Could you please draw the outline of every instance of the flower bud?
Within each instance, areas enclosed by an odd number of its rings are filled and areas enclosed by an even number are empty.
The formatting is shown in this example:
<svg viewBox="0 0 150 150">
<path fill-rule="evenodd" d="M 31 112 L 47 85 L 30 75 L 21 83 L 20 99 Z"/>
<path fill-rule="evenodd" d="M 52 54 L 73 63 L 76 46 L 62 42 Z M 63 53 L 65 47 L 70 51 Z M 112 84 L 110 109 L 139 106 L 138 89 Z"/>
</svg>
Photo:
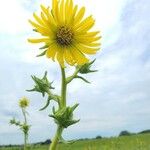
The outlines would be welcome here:
<svg viewBox="0 0 150 150">
<path fill-rule="evenodd" d="M 78 66 L 76 67 L 81 69 L 79 69 L 79 73 L 84 74 L 93 73 L 91 72 L 96 72 L 98 70 L 90 70 L 90 69 L 92 65 L 95 61 L 97 59 L 94 59 L 94 60 L 90 62 L 85 64 L 82 66 Z"/>
<path fill-rule="evenodd" d="M 51 117 L 55 119 L 56 124 L 57 124 L 64 128 L 68 128 L 67 127 L 76 123 L 80 121 L 78 120 L 74 120 L 73 117 L 73 112 L 78 105 L 78 104 L 73 105 L 75 106 L 69 107 L 65 107 L 55 112 L 55 110 L 52 112 L 55 114 L 51 115 L 48 115 Z"/>
<path fill-rule="evenodd" d="M 36 91 L 42 93 L 43 96 L 45 96 L 45 93 L 48 93 L 49 89 L 55 89 L 52 87 L 52 83 L 54 82 L 49 82 L 47 78 L 47 72 L 45 72 L 45 74 L 43 78 L 42 79 L 38 78 L 35 76 L 31 76 L 35 83 L 35 85 L 33 89 L 29 90 L 26 90 L 30 92 L 32 91 Z"/>
</svg>

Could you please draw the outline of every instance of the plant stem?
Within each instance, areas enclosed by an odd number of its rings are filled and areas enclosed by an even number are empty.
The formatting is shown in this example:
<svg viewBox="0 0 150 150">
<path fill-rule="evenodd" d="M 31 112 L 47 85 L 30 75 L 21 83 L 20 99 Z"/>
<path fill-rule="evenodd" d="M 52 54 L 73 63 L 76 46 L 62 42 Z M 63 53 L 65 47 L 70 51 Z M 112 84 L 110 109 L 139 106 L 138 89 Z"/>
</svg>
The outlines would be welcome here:
<svg viewBox="0 0 150 150">
<path fill-rule="evenodd" d="M 61 136 L 63 129 L 62 127 L 58 126 L 57 129 L 57 131 L 55 135 L 54 139 L 53 139 L 51 144 L 49 150 L 56 150 L 58 142 Z"/>
<path fill-rule="evenodd" d="M 81 68 L 77 68 L 73 74 L 74 75 L 72 75 L 66 79 L 67 84 L 71 82 L 77 75 L 80 69 Z"/>
<path fill-rule="evenodd" d="M 65 69 L 61 67 L 62 80 L 61 93 L 61 107 L 66 107 L 66 93 L 67 87 L 66 80 Z"/>
<path fill-rule="evenodd" d="M 27 150 L 27 134 L 24 134 L 24 150 Z"/>
<path fill-rule="evenodd" d="M 66 80 L 65 69 L 61 67 L 62 82 L 61 85 L 62 83 L 61 88 L 61 100 L 60 98 L 61 102 L 60 100 L 59 110 L 60 109 L 64 107 L 66 107 L 66 95 L 67 85 Z M 56 150 L 58 143 L 63 131 L 63 127 L 61 127 L 58 125 L 56 133 L 54 139 L 53 139 L 51 144 L 49 150 Z"/>
<path fill-rule="evenodd" d="M 24 133 L 24 150 L 28 150 L 26 149 L 27 147 L 27 140 L 28 136 L 27 138 L 27 133 Z M 26 113 L 24 109 L 25 108 L 22 108 L 22 112 L 24 117 L 24 124 L 27 125 L 27 122 Z"/>
<path fill-rule="evenodd" d="M 24 108 L 22 108 L 22 112 L 24 117 L 24 121 L 26 125 L 27 124 L 27 120 L 26 115 Z"/>
</svg>

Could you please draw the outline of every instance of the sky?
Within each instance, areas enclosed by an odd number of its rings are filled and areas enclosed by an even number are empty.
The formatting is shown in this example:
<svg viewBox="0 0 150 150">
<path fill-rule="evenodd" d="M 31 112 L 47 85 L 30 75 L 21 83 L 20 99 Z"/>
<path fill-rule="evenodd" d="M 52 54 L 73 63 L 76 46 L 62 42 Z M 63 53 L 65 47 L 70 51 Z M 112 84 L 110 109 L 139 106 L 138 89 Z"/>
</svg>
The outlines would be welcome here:
<svg viewBox="0 0 150 150">
<path fill-rule="evenodd" d="M 127 130 L 133 132 L 138 132 L 146 129 L 150 129 L 150 69 L 150 53 L 149 49 L 150 43 L 150 19 L 149 15 L 150 1 L 146 0 L 141 1 L 137 0 L 100 0 L 96 1 L 84 0 L 74 0 L 75 3 L 81 6 L 86 6 L 87 15 L 92 14 L 96 20 L 96 29 L 100 30 L 102 36 L 101 45 L 101 49 L 97 55 L 90 59 L 97 58 L 93 68 L 100 71 L 86 76 L 92 84 L 87 84 L 79 80 L 75 80 L 68 86 L 68 105 L 73 105 L 75 102 L 80 104 L 75 113 L 75 118 L 81 119 L 79 123 L 69 127 L 68 129 L 64 130 L 63 136 L 65 139 L 90 138 L 98 136 L 96 135 L 107 136 L 117 136 L 121 130 Z M 29 138 L 31 143 L 45 140 L 53 137 L 56 127 L 52 119 L 48 117 L 53 104 L 46 110 L 42 112 L 38 110 L 45 104 L 45 99 L 38 93 L 28 93 L 25 89 L 31 89 L 34 84 L 30 76 L 35 75 L 42 77 L 45 71 L 48 70 L 48 77 L 50 81 L 54 81 L 55 91 L 60 93 L 60 72 L 58 64 L 51 61 L 45 58 L 39 58 L 35 57 L 38 53 L 39 45 L 32 45 L 27 42 L 27 38 L 32 37 L 34 34 L 31 27 L 28 22 L 28 18 L 32 18 L 32 13 L 39 10 L 41 3 L 51 6 L 51 0 L 0 0 L 1 3 L 0 8 L 0 47 L 1 53 L 0 58 L 1 62 L 0 67 L 0 138 L 0 144 L 23 144 L 23 137 L 18 128 L 9 125 L 9 121 L 13 116 L 22 120 L 22 115 L 18 105 L 18 100 L 23 96 L 27 96 L 30 100 L 30 106 L 27 111 L 31 114 L 28 116 L 29 124 L 32 125 Z M 70 67 L 67 71 L 68 76 L 74 71 Z"/>
</svg>

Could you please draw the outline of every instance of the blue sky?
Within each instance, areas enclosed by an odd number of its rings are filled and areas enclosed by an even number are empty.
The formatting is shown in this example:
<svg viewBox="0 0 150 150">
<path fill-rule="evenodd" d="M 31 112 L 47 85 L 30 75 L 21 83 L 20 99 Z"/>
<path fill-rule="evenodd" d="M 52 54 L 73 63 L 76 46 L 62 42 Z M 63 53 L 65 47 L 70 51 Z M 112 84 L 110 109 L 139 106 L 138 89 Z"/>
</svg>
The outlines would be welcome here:
<svg viewBox="0 0 150 150">
<path fill-rule="evenodd" d="M 112 136 L 116 135 L 122 130 L 128 130 L 132 132 L 136 132 L 150 128 L 150 70 L 150 53 L 149 49 L 150 43 L 150 16 L 149 18 L 150 0 L 145 0 L 141 1 L 137 0 L 110 0 L 100 0 L 95 2 L 88 0 L 78 1 L 80 0 L 75 0 L 75 3 L 87 6 L 87 15 L 92 13 L 96 20 L 96 28 L 101 30 L 102 37 L 102 49 L 96 56 L 95 68 L 99 70 L 99 72 L 86 76 L 93 84 L 86 84 L 81 81 L 75 81 L 68 87 L 68 104 L 72 105 L 77 102 L 80 103 L 79 107 L 74 116 L 81 119 L 79 123 L 65 130 L 63 135 L 67 139 L 89 137 L 94 137 L 98 135 L 107 136 Z M 49 79 L 54 82 L 55 87 L 57 87 L 56 92 L 60 92 L 60 70 L 58 69 L 58 65 L 45 58 L 36 58 L 39 46 L 35 46 L 28 43 L 26 39 L 29 37 L 33 36 L 31 28 L 27 21 L 29 17 L 32 18 L 32 12 L 38 10 L 40 3 L 50 4 L 50 0 L 21 0 L 23 1 L 15 0 L 4 0 L 0 6 L 0 16 L 1 20 L 0 27 L 0 45 L 1 53 L 0 58 L 1 62 L 0 69 L 0 124 L 0 144 L 6 144 L 23 143 L 22 135 L 18 129 L 8 124 L 9 121 L 13 116 L 20 119 L 23 118 L 18 107 L 18 99 L 23 96 L 27 96 L 31 100 L 31 104 L 28 110 L 30 112 L 29 121 L 32 125 L 30 137 L 29 136 L 31 142 L 41 141 L 53 136 L 55 130 L 55 126 L 52 119 L 47 116 L 50 111 L 39 112 L 38 109 L 44 104 L 44 100 L 39 93 L 28 93 L 24 90 L 30 89 L 33 85 L 30 75 L 35 75 L 42 76 L 45 70 L 48 70 Z M 71 74 L 73 70 L 68 69 L 66 74 Z"/>
</svg>

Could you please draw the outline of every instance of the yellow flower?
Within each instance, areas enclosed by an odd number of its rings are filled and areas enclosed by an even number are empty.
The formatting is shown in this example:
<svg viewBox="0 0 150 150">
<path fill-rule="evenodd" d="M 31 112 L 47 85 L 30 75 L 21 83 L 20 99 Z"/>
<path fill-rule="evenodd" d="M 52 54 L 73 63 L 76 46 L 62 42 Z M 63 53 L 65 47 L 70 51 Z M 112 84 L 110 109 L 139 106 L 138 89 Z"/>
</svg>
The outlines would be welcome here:
<svg viewBox="0 0 150 150">
<path fill-rule="evenodd" d="M 78 9 L 78 5 L 74 5 L 72 0 L 52 0 L 52 8 L 47 7 L 47 8 L 42 5 L 41 6 L 41 15 L 39 16 L 34 13 L 33 16 L 36 22 L 29 20 L 29 21 L 32 25 L 34 27 L 34 31 L 40 33 L 43 37 L 36 39 L 28 39 L 29 42 L 34 43 L 42 43 L 42 42 L 46 45 L 41 49 L 44 49 L 43 55 L 47 54 L 46 55 L 47 57 L 52 59 L 53 61 L 57 60 L 62 67 L 64 67 L 65 62 L 69 64 L 70 65 L 83 65 L 89 61 L 89 59 L 85 57 L 88 54 L 95 54 L 99 49 L 100 44 L 99 42 L 100 36 L 98 36 L 99 32 L 100 31 L 94 31 L 94 32 L 90 30 L 93 26 L 95 22 L 95 20 L 90 16 L 86 18 L 84 18 L 85 11 L 85 7 Z"/>
<path fill-rule="evenodd" d="M 19 106 L 22 108 L 28 107 L 29 105 L 29 101 L 26 97 L 22 97 L 19 101 Z"/>
</svg>

